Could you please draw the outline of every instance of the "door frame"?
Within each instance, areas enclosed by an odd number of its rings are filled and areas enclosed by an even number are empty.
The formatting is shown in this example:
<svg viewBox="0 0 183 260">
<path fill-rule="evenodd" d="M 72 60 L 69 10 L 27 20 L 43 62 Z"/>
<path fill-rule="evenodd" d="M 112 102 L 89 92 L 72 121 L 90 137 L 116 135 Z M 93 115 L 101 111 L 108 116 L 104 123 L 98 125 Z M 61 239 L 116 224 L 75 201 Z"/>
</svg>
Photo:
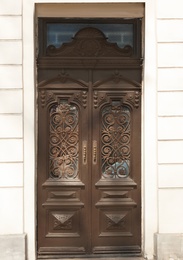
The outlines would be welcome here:
<svg viewBox="0 0 183 260">
<path fill-rule="evenodd" d="M 156 82 L 156 54 L 157 50 L 156 43 L 156 30 L 155 23 L 156 19 L 155 12 L 155 0 L 134 1 L 129 1 L 133 3 L 137 2 L 146 3 L 145 8 L 145 19 L 143 19 L 145 23 L 143 34 L 145 61 L 143 76 L 142 111 L 142 228 L 142 241 L 144 256 L 151 260 L 153 256 L 154 233 L 158 232 L 157 223 L 158 218 L 157 201 L 157 129 Z M 24 193 L 24 231 L 28 237 L 28 259 L 36 259 L 36 236 L 35 232 L 36 224 L 36 196 L 35 192 L 36 182 L 36 141 L 37 137 L 36 108 L 36 94 L 35 90 L 36 80 L 36 66 L 35 61 L 36 51 L 35 42 L 34 21 L 36 21 L 34 15 L 36 6 L 35 2 L 39 4 L 42 8 L 42 13 L 45 7 L 41 0 L 23 0 L 23 80 L 24 90 L 23 94 L 24 110 Z M 105 8 L 108 8 L 108 12 L 114 16 L 119 13 L 118 10 L 123 7 L 125 0 L 114 4 L 112 11 L 106 0 L 104 4 L 93 4 L 94 1 L 90 1 L 91 4 L 96 6 L 103 5 L 102 14 Z M 53 16 L 53 10 L 47 7 L 47 11 Z M 62 7 L 67 5 L 60 0 L 59 2 Z M 75 12 L 75 15 L 81 17 L 81 13 Z"/>
</svg>

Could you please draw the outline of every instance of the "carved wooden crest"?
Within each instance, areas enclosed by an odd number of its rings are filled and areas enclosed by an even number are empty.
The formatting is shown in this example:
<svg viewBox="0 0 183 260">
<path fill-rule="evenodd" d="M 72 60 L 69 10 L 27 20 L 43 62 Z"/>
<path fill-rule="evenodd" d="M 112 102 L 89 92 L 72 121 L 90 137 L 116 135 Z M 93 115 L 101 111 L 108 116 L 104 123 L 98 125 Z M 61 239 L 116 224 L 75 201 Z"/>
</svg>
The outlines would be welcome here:
<svg viewBox="0 0 183 260">
<path fill-rule="evenodd" d="M 64 43 L 61 47 L 57 48 L 55 46 L 51 45 L 47 47 L 47 56 L 54 57 L 129 57 L 133 54 L 133 50 L 131 46 L 128 45 L 123 48 L 119 48 L 117 44 L 115 43 L 108 43 L 107 39 L 103 33 L 99 30 L 95 28 L 91 27 L 87 27 L 87 28 L 82 29 L 78 32 L 76 34 L 71 43 Z"/>
</svg>

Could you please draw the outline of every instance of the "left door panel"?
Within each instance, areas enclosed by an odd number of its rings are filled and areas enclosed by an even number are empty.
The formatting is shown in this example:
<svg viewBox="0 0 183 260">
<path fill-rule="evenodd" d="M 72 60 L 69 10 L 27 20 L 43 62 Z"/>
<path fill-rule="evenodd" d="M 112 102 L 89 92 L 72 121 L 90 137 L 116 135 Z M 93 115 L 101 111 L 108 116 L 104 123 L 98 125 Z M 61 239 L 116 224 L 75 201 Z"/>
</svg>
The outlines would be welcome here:
<svg viewBox="0 0 183 260">
<path fill-rule="evenodd" d="M 89 199 L 87 173 L 87 163 L 88 159 L 87 154 L 88 147 L 87 114 L 87 100 L 88 96 L 87 89 L 78 90 L 72 89 L 61 91 L 62 88 L 57 85 L 54 87 L 49 84 L 44 87 L 39 88 L 39 95 L 38 100 L 39 104 L 38 125 L 38 138 L 39 142 L 38 147 L 38 191 L 38 256 L 66 254 L 86 254 L 89 247 L 88 240 L 85 236 L 89 234 L 89 221 L 90 209 L 87 207 Z"/>
</svg>

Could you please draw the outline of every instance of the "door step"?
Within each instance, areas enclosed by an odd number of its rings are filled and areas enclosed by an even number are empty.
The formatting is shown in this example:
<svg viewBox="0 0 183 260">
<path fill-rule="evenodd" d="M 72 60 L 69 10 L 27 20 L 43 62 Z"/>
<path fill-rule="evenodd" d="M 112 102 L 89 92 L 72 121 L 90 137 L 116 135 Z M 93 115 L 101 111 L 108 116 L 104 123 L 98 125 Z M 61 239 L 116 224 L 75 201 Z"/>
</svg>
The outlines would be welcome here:
<svg viewBox="0 0 183 260">
<path fill-rule="evenodd" d="M 46 258 L 46 260 L 74 260 L 72 259 L 79 260 L 144 260 L 144 258 L 142 257 L 109 257 L 111 258 L 105 257 L 99 257 L 95 258 L 91 257 L 85 258 L 69 257 L 71 258 L 53 258 L 55 259 L 51 258 Z"/>
</svg>

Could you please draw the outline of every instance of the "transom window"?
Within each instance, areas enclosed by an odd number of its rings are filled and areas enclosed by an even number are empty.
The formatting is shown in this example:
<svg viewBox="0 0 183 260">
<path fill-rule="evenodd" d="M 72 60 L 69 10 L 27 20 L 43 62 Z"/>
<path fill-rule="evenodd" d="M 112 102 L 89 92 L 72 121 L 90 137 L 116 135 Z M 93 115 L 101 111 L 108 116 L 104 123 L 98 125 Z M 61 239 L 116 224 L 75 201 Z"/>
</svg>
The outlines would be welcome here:
<svg viewBox="0 0 183 260">
<path fill-rule="evenodd" d="M 114 24 L 92 23 L 83 22 L 81 23 L 74 23 L 76 24 L 68 23 L 48 23 L 47 26 L 47 46 L 52 45 L 56 47 L 60 47 L 64 42 L 68 42 L 73 40 L 72 39 L 76 33 L 78 31 L 83 28 L 87 27 L 91 27 L 96 28 L 100 30 L 104 33 L 107 38 L 109 42 L 116 42 L 118 46 L 122 48 L 126 46 L 127 45 L 131 45 L 129 46 L 133 47 L 133 24 L 128 23 L 126 24 L 122 24 L 118 23 Z"/>
<path fill-rule="evenodd" d="M 84 28 L 90 27 L 95 28 L 103 32 L 103 33 L 106 38 L 107 42 L 111 43 L 115 43 L 119 48 L 123 48 L 129 45 L 133 50 L 133 56 L 138 56 L 141 52 L 140 47 L 137 43 L 139 42 L 141 30 L 140 29 L 141 23 L 140 19 L 87 19 L 53 18 L 48 18 L 44 19 L 39 17 L 39 34 L 40 40 L 39 42 L 44 44 L 39 46 L 39 55 L 46 54 L 46 50 L 48 46 L 52 45 L 57 48 L 61 47 L 65 43 L 73 42 L 72 41 L 78 31 Z"/>
</svg>

